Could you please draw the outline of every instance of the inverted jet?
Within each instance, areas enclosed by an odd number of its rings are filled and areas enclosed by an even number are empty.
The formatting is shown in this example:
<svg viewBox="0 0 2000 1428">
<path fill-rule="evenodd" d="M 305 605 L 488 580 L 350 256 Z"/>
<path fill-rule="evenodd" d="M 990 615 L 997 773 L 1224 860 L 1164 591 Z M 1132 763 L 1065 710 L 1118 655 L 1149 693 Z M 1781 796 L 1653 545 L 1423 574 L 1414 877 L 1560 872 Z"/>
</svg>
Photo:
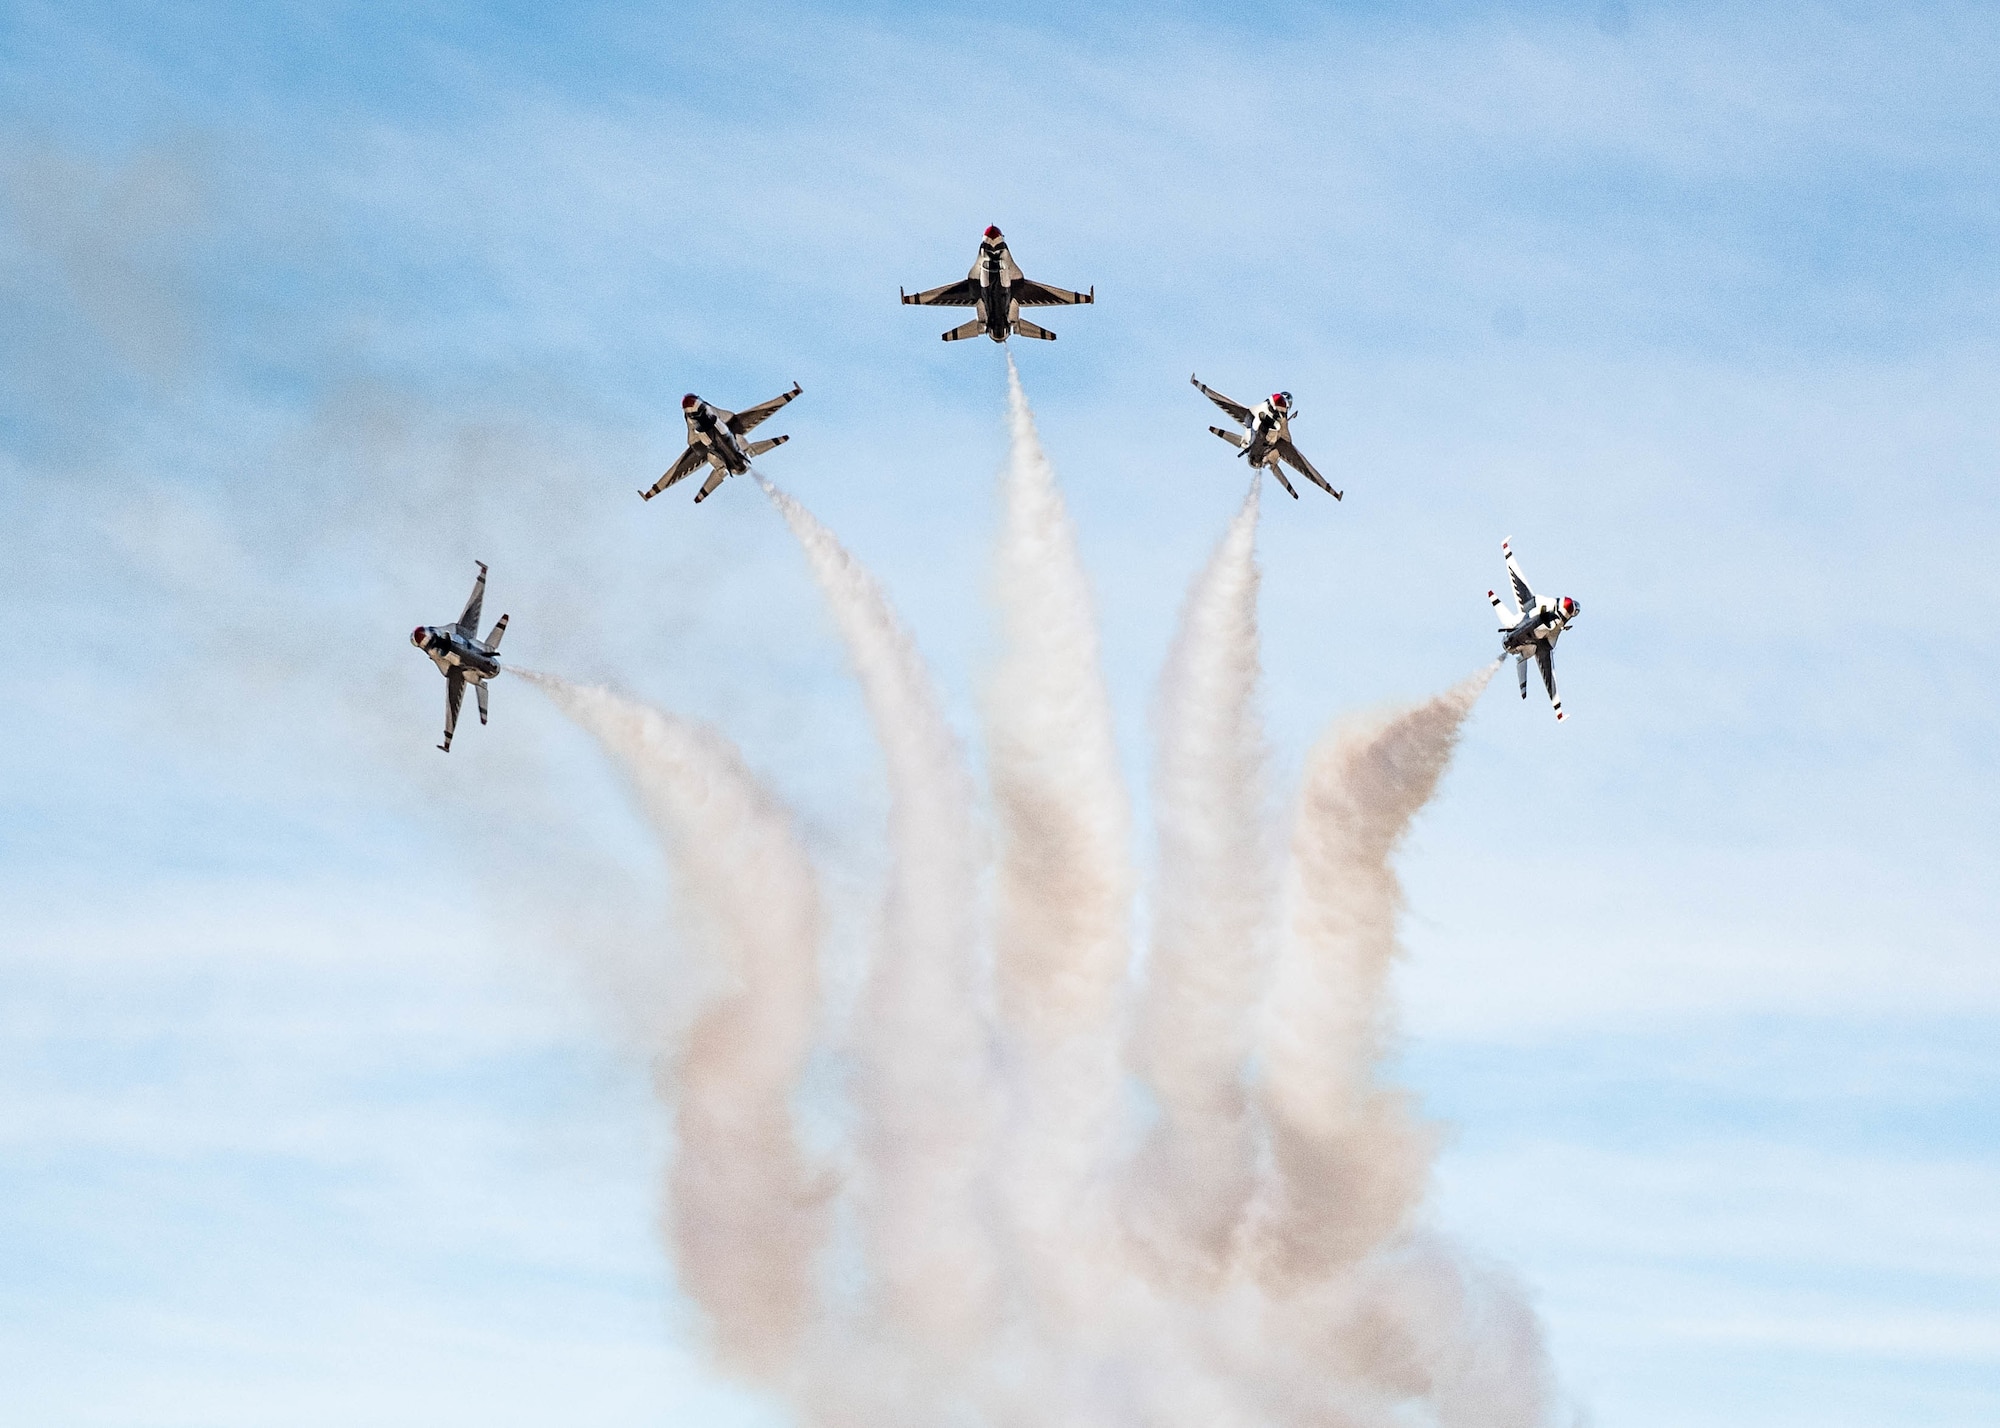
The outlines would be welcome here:
<svg viewBox="0 0 2000 1428">
<path fill-rule="evenodd" d="M 487 681 L 501 674 L 497 651 L 509 619 L 504 613 L 483 641 L 476 632 L 481 615 L 487 572 L 487 564 L 477 561 L 479 572 L 464 608 L 454 625 L 418 626 L 412 633 L 410 641 L 431 658 L 447 681 L 444 741 L 437 747 L 449 753 L 466 683 L 474 687 L 481 725 L 488 721 Z"/>
<path fill-rule="evenodd" d="M 797 383 L 787 392 L 737 413 L 713 406 L 692 393 L 684 395 L 681 404 L 688 431 L 688 448 L 651 488 L 638 492 L 647 501 L 706 464 L 714 468 L 694 498 L 698 504 L 712 494 L 726 477 L 747 471 L 751 460 L 788 441 L 787 435 L 746 443 L 741 438 L 802 393 Z"/>
<path fill-rule="evenodd" d="M 1235 446 L 1253 467 L 1268 469 L 1295 500 L 1299 494 L 1283 472 L 1280 463 L 1288 464 L 1339 501 L 1344 493 L 1333 488 L 1292 443 L 1289 422 L 1296 413 L 1291 393 L 1279 391 L 1252 409 L 1213 390 L 1191 375 L 1191 383 L 1247 432 L 1233 432 L 1211 425 L 1211 432 Z"/>
<path fill-rule="evenodd" d="M 1508 541 L 1503 541 L 1502 548 L 1513 593 L 1521 608 L 1517 614 L 1492 589 L 1487 594 L 1498 617 L 1503 646 L 1502 659 L 1510 655 L 1516 658 L 1521 698 L 1527 698 L 1527 659 L 1532 655 L 1539 669 L 1558 722 L 1565 718 L 1553 671 L 1552 651 L 1560 635 L 1580 613 L 1580 603 L 1568 597 L 1537 597 L 1524 579 Z"/>
<path fill-rule="evenodd" d="M 1012 335 L 1055 341 L 1057 335 L 1020 316 L 1021 308 L 1094 303 L 1094 287 L 1083 294 L 1027 280 L 1014 260 L 999 228 L 989 225 L 982 236 L 978 255 L 966 279 L 911 295 L 898 289 L 903 304 L 975 308 L 974 319 L 941 335 L 948 342 L 985 335 L 998 344 Z"/>
</svg>

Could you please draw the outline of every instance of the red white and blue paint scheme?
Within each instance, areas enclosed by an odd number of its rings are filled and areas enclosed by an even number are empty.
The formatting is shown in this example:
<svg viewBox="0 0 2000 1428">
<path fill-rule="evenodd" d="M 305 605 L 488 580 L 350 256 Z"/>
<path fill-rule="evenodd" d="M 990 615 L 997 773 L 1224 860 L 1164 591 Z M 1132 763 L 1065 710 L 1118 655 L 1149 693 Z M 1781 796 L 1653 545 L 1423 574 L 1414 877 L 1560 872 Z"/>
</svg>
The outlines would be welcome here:
<svg viewBox="0 0 2000 1428">
<path fill-rule="evenodd" d="M 504 613 L 483 641 L 478 637 L 477 626 L 481 616 L 487 571 L 486 563 L 477 561 L 479 572 L 465 607 L 453 625 L 416 627 L 410 641 L 433 660 L 447 681 L 444 738 L 438 748 L 449 753 L 466 683 L 474 687 L 481 725 L 488 723 L 487 681 L 501 674 L 497 651 L 509 619 Z"/>
<path fill-rule="evenodd" d="M 1566 718 L 1553 674 L 1552 651 L 1558 639 L 1580 613 L 1580 603 L 1569 597 L 1536 597 L 1523 576 L 1508 541 L 1503 541 L 1502 549 L 1513 593 L 1521 608 L 1517 613 L 1490 589 L 1487 595 L 1498 617 L 1503 640 L 1503 659 L 1510 654 L 1516 659 L 1521 698 L 1527 698 L 1527 659 L 1532 655 L 1540 671 L 1557 720 Z"/>
<path fill-rule="evenodd" d="M 715 407 L 691 392 L 681 399 L 689 442 L 685 451 L 652 487 L 638 492 L 647 501 L 706 464 L 714 468 L 694 498 L 696 504 L 708 498 L 728 476 L 747 472 L 752 459 L 788 441 L 787 435 L 746 443 L 741 438 L 802 393 L 797 383 L 787 392 L 737 413 Z"/>
<path fill-rule="evenodd" d="M 1296 501 L 1298 493 L 1281 469 L 1280 463 L 1288 464 L 1339 501 L 1344 493 L 1332 487 L 1292 443 L 1289 422 L 1297 414 L 1290 392 L 1277 392 L 1253 408 L 1244 405 L 1204 385 L 1192 374 L 1191 383 L 1247 432 L 1233 432 L 1211 425 L 1210 432 L 1237 447 L 1239 455 L 1246 458 L 1254 468 L 1267 469 Z"/>
<path fill-rule="evenodd" d="M 904 305 L 973 307 L 977 313 L 972 320 L 941 335 L 947 343 L 983 335 L 1000 344 L 1011 335 L 1054 341 L 1057 335 L 1020 316 L 1022 307 L 1094 304 L 1094 288 L 1082 294 L 1028 280 L 1011 255 L 1003 235 L 996 225 L 985 228 L 977 257 L 966 279 L 915 294 L 898 291 Z"/>
</svg>

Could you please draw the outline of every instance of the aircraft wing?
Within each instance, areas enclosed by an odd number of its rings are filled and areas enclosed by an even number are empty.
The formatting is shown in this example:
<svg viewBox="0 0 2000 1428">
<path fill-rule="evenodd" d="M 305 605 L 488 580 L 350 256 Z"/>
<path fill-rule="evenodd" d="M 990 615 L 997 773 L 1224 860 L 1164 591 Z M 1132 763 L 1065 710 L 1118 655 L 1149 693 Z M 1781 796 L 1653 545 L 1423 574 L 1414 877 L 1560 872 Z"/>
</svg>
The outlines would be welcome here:
<svg viewBox="0 0 2000 1428">
<path fill-rule="evenodd" d="M 1240 425 L 1249 426 L 1253 417 L 1250 409 L 1199 382 L 1198 377 L 1191 375 L 1191 383 L 1197 386 L 1202 393 Z"/>
<path fill-rule="evenodd" d="M 740 435 L 747 433 L 802 393 L 800 386 L 795 383 L 792 389 L 776 397 L 735 414 L 727 420 L 728 428 L 734 433 Z"/>
<path fill-rule="evenodd" d="M 469 639 L 477 640 L 477 627 L 480 620 L 486 581 L 487 567 L 484 562 L 476 562 L 479 566 L 479 572 L 467 602 L 457 622 L 457 631 Z"/>
<path fill-rule="evenodd" d="M 461 706 L 465 683 L 461 674 L 454 668 L 447 676 L 446 707 L 444 741 L 439 747 L 448 753 Z"/>
<path fill-rule="evenodd" d="M 1535 651 L 1537 663 L 1554 710 L 1555 716 L 1559 721 L 1564 719 L 1561 700 L 1558 694 L 1553 669 L 1552 650 L 1549 645 L 1537 643 Z"/>
<path fill-rule="evenodd" d="M 1094 303 L 1094 288 L 1088 293 L 1079 293 L 1023 279 L 1012 284 L 1009 290 L 1013 298 L 1025 307 L 1085 304 Z"/>
<path fill-rule="evenodd" d="M 644 499 L 650 499 L 694 472 L 707 460 L 706 448 L 691 444 L 661 478 L 650 488 L 640 493 Z"/>
<path fill-rule="evenodd" d="M 1503 541 L 1503 553 L 1517 603 L 1525 614 L 1533 609 L 1536 598 L 1525 579 L 1512 552 L 1510 541 Z"/>
<path fill-rule="evenodd" d="M 915 294 L 902 294 L 901 299 L 904 304 L 965 307 L 976 305 L 979 299 L 979 288 L 971 277 Z"/>
<path fill-rule="evenodd" d="M 1330 484 L 1297 449 L 1289 440 L 1281 438 L 1273 445 L 1278 457 L 1338 500 L 1342 498 L 1342 492 L 1333 488 Z"/>
</svg>

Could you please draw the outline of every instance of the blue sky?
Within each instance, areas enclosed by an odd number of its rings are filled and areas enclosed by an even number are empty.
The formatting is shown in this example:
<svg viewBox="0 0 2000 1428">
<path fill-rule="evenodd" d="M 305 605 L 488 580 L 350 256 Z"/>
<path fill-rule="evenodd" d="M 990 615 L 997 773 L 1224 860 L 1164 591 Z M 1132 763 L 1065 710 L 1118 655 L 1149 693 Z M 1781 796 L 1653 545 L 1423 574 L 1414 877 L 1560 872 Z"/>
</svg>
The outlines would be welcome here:
<svg viewBox="0 0 2000 1428">
<path fill-rule="evenodd" d="M 1993 471 L 2000 462 L 2000 15 L 1981 7 L 1577 5 L 1507 7 L 900 7 L 34 6 L 0 7 L 0 585 L 13 642 L 0 674 L 0 1418 L 42 1424 L 781 1422 L 705 1370 L 651 1231 L 660 1140 L 642 1048 L 677 1013 L 654 854 L 608 773 L 525 687 L 497 685 L 494 724 L 436 756 L 437 677 L 404 643 L 409 626 L 455 613 L 475 558 L 489 560 L 513 655 L 722 721 L 801 812 L 849 927 L 867 916 L 882 795 L 860 705 L 798 556 L 765 504 L 734 484 L 702 508 L 632 499 L 673 453 L 681 391 L 736 406 L 802 382 L 773 469 L 883 577 L 969 729 L 990 632 L 981 586 L 1003 435 L 1000 358 L 891 296 L 958 276 L 981 226 L 999 222 L 1032 275 L 1099 291 L 1022 364 L 1093 572 L 1129 768 L 1143 786 L 1150 691 L 1184 587 L 1241 494 L 1187 379 L 1299 397 L 1301 442 L 1349 497 L 1266 505 L 1266 704 L 1282 767 L 1337 713 L 1435 691 L 1488 658 L 1498 539 L 1511 534 L 1532 579 L 1588 606 L 1562 657 L 1568 726 L 1496 687 L 1409 849 L 1404 1072 L 1451 1130 L 1435 1215 L 1530 1287 L 1570 1398 L 1603 1425 L 1990 1424 L 2000 1409 L 2000 1105 Z"/>
</svg>

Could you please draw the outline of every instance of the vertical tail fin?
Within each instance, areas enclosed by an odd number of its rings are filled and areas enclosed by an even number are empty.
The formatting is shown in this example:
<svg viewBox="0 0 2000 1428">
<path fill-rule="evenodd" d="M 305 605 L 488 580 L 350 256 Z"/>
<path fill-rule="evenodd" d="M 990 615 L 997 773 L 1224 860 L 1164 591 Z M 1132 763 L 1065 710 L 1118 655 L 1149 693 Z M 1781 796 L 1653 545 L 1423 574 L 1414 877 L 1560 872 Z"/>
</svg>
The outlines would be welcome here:
<svg viewBox="0 0 2000 1428">
<path fill-rule="evenodd" d="M 1488 597 L 1498 617 L 1500 630 L 1504 632 L 1512 630 L 1520 621 L 1520 616 L 1514 613 L 1497 595 L 1495 591 L 1489 589 Z"/>
</svg>

